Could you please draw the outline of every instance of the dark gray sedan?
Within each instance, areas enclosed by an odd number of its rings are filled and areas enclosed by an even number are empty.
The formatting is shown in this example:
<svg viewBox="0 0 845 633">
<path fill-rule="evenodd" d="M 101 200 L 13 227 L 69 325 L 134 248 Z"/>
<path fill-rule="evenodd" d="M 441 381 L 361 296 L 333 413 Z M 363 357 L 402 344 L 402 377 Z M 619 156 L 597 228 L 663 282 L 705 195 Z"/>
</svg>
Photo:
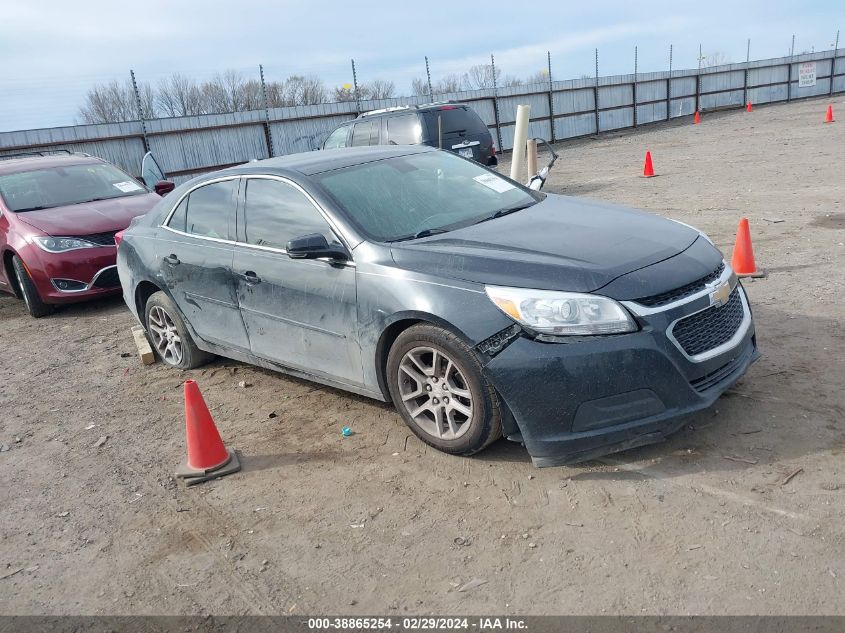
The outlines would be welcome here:
<svg viewBox="0 0 845 633">
<path fill-rule="evenodd" d="M 146 329 L 161 360 L 180 369 L 196 367 L 216 354 L 270 368 L 395 404 L 409 427 L 425 442 L 447 453 L 470 455 L 502 436 L 524 443 L 536 466 L 559 465 L 660 440 L 682 424 L 682 416 L 710 406 L 758 356 L 750 308 L 743 288 L 708 237 L 688 226 L 645 213 L 592 201 L 532 191 L 480 165 L 445 152 L 423 147 L 371 147 L 302 154 L 250 163 L 197 178 L 181 186 L 125 231 L 118 250 L 118 268 L 126 303 Z"/>
</svg>

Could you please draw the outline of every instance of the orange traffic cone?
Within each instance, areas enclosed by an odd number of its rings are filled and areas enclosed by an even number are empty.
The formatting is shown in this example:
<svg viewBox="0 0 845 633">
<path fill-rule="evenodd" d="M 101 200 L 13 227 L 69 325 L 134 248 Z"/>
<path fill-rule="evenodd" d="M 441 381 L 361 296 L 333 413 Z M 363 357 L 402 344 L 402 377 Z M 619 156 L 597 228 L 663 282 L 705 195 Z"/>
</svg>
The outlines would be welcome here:
<svg viewBox="0 0 845 633">
<path fill-rule="evenodd" d="M 751 101 L 749 100 L 746 105 L 746 112 L 752 112 L 752 110 L 753 110 Z"/>
<path fill-rule="evenodd" d="M 824 122 L 826 123 L 830 123 L 834 122 L 833 112 L 832 107 L 832 105 L 829 105 L 827 109 L 827 110 Z"/>
<path fill-rule="evenodd" d="M 696 111 L 694 117 L 694 124 L 699 124 L 701 120 L 700 117 L 699 111 Z"/>
<path fill-rule="evenodd" d="M 188 486 L 236 472 L 240 470 L 240 464 L 235 452 L 226 449 L 195 381 L 187 380 L 184 384 L 187 447 L 187 465 L 178 471 L 175 476 L 185 479 Z"/>
<path fill-rule="evenodd" d="M 643 174 L 644 177 L 654 177 L 655 175 L 653 167 L 652 159 L 650 151 L 646 151 L 645 160 Z"/>
<path fill-rule="evenodd" d="M 731 266 L 738 277 L 764 277 L 763 273 L 757 270 L 753 251 L 748 220 L 745 218 L 740 218 L 735 245 L 731 262 Z"/>
</svg>

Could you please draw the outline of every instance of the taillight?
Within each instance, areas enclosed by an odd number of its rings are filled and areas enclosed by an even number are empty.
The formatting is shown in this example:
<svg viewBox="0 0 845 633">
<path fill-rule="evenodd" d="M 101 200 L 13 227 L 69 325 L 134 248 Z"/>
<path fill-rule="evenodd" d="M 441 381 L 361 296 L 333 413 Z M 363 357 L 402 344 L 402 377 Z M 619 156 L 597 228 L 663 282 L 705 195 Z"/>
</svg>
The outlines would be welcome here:
<svg viewBox="0 0 845 633">
<path fill-rule="evenodd" d="M 122 240 L 124 234 L 124 230 L 116 232 L 114 238 L 116 247 L 119 246 Z"/>
<path fill-rule="evenodd" d="M 492 143 L 491 146 L 491 156 L 494 157 L 495 157 L 497 152 L 496 148 L 495 143 Z"/>
<path fill-rule="evenodd" d="M 444 105 L 440 107 L 440 110 L 451 110 L 458 109 L 458 106 L 454 105 Z"/>
</svg>

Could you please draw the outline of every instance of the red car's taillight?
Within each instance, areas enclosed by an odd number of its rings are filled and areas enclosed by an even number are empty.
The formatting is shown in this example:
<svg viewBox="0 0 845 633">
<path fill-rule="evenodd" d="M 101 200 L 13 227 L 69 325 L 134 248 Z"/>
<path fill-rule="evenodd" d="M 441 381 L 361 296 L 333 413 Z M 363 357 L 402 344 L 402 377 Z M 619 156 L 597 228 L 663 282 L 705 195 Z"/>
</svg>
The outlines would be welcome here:
<svg viewBox="0 0 845 633">
<path fill-rule="evenodd" d="M 116 248 L 121 242 L 124 234 L 124 230 L 116 232 L 114 238 Z"/>
</svg>

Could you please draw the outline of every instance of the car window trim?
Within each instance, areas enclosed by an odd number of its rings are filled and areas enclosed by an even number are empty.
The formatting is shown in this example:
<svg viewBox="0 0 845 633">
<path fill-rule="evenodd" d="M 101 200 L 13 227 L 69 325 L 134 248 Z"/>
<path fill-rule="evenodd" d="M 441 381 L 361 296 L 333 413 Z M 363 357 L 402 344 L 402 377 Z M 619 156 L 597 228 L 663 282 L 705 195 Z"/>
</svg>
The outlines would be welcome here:
<svg viewBox="0 0 845 633">
<path fill-rule="evenodd" d="M 230 240 L 216 238 L 189 233 L 185 231 L 181 231 L 168 226 L 169 223 L 176 210 L 184 199 L 196 190 L 204 186 L 224 181 L 240 179 L 240 175 L 229 175 L 203 181 L 192 187 L 181 195 L 172 207 L 163 221 L 159 224 L 159 228 L 161 228 L 177 234 L 194 238 L 223 243 L 235 244 Z M 237 197 L 234 204 L 237 205 Z M 237 210 L 237 206 L 235 206 L 235 211 Z"/>
</svg>

